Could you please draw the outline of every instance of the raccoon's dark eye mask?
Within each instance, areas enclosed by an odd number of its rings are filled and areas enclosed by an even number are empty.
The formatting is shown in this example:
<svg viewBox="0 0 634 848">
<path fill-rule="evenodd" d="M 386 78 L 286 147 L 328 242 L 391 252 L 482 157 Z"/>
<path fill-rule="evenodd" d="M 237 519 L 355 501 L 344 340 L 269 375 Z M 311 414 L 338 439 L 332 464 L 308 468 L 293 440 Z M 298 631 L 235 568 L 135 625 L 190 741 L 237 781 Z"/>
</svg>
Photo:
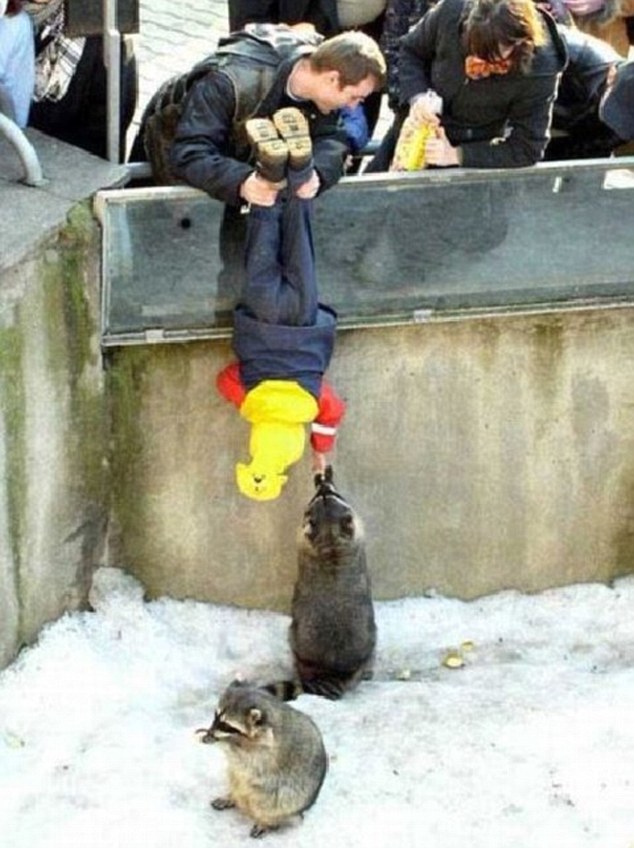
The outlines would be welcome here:
<svg viewBox="0 0 634 848">
<path fill-rule="evenodd" d="M 209 728 L 201 728 L 196 731 L 197 734 L 204 734 L 203 741 L 213 739 L 215 732 L 220 732 L 232 735 L 238 735 L 245 736 L 244 732 L 235 726 L 225 722 L 221 716 L 217 712 L 214 717 L 214 720 Z"/>
<path fill-rule="evenodd" d="M 212 725 L 211 731 L 218 731 L 229 734 L 245 736 L 244 732 L 234 725 L 228 723 L 218 716 L 216 716 Z"/>
</svg>

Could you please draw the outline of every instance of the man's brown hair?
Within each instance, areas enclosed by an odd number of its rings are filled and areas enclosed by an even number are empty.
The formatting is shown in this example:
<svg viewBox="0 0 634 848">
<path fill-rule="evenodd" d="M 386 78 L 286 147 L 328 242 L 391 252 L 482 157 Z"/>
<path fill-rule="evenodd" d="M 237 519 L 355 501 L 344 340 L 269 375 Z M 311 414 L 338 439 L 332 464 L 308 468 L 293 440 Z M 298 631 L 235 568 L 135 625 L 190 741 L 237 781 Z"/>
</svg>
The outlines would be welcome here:
<svg viewBox="0 0 634 848">
<path fill-rule="evenodd" d="M 321 43 L 309 58 L 311 68 L 316 72 L 335 71 L 339 73 L 341 86 L 356 85 L 369 76 L 374 78 L 376 91 L 384 87 L 386 75 L 386 65 L 385 60 L 377 44 L 372 38 L 361 32 L 355 31 L 346 31 Z"/>
</svg>

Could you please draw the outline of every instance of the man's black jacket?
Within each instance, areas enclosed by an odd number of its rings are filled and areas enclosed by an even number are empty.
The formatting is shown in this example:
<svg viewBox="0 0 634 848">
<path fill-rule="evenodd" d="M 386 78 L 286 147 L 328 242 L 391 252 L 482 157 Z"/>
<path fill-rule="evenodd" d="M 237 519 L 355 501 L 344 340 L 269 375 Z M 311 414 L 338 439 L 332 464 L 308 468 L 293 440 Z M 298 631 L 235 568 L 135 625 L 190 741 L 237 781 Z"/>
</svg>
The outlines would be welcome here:
<svg viewBox="0 0 634 848">
<path fill-rule="evenodd" d="M 244 118 L 255 116 L 271 116 L 277 109 L 292 105 L 301 109 L 308 119 L 313 146 L 314 164 L 321 181 L 321 190 L 329 188 L 341 178 L 347 149 L 345 133 L 337 113 L 322 115 L 312 102 L 291 100 L 286 91 L 289 75 L 295 63 L 315 48 L 304 45 L 281 54 L 270 84 L 251 112 L 243 116 L 237 104 L 250 100 L 245 94 L 246 87 L 260 85 L 262 66 L 271 67 L 271 51 L 265 50 L 258 59 L 258 47 L 247 56 L 237 54 L 224 57 L 223 63 L 195 82 L 188 95 L 171 150 L 171 163 L 174 173 L 191 185 L 206 191 L 210 196 L 234 206 L 240 205 L 239 187 L 254 169 L 250 148 L 244 142 L 243 130 Z"/>
</svg>

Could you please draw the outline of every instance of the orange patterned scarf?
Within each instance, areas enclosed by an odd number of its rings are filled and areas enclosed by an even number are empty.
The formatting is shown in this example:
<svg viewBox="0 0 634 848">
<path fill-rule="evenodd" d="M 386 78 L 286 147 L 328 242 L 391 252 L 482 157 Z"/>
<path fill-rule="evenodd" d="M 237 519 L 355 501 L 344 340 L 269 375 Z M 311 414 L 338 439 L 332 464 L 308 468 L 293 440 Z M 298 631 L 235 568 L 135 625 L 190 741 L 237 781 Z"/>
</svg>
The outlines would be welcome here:
<svg viewBox="0 0 634 848">
<path fill-rule="evenodd" d="M 510 70 L 512 63 L 511 58 L 497 60 L 490 62 L 473 55 L 468 55 L 465 60 L 465 73 L 468 78 L 473 79 L 479 79 L 486 78 L 493 74 L 506 74 Z"/>
</svg>

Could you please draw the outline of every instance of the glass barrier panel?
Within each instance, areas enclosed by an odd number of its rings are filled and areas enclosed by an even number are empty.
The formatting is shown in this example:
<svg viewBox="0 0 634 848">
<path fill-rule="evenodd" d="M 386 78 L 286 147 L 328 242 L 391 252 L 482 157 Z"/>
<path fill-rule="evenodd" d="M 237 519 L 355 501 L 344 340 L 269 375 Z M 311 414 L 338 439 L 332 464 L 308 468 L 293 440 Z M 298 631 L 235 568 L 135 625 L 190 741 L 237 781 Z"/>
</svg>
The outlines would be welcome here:
<svg viewBox="0 0 634 848">
<path fill-rule="evenodd" d="M 593 301 L 608 302 L 629 301 L 634 293 L 634 157 L 567 163 L 549 163 L 526 169 L 491 171 L 442 170 L 403 174 L 350 177 L 315 201 L 314 231 L 320 299 L 337 309 L 340 326 L 423 320 L 430 315 L 466 310 L 503 309 Z M 161 338 L 206 337 L 229 332 L 232 310 L 238 296 L 242 269 L 241 237 L 247 217 L 188 187 L 159 187 L 99 192 L 97 206 L 104 233 L 103 337 L 105 345 L 145 340 L 152 333 Z"/>
</svg>

